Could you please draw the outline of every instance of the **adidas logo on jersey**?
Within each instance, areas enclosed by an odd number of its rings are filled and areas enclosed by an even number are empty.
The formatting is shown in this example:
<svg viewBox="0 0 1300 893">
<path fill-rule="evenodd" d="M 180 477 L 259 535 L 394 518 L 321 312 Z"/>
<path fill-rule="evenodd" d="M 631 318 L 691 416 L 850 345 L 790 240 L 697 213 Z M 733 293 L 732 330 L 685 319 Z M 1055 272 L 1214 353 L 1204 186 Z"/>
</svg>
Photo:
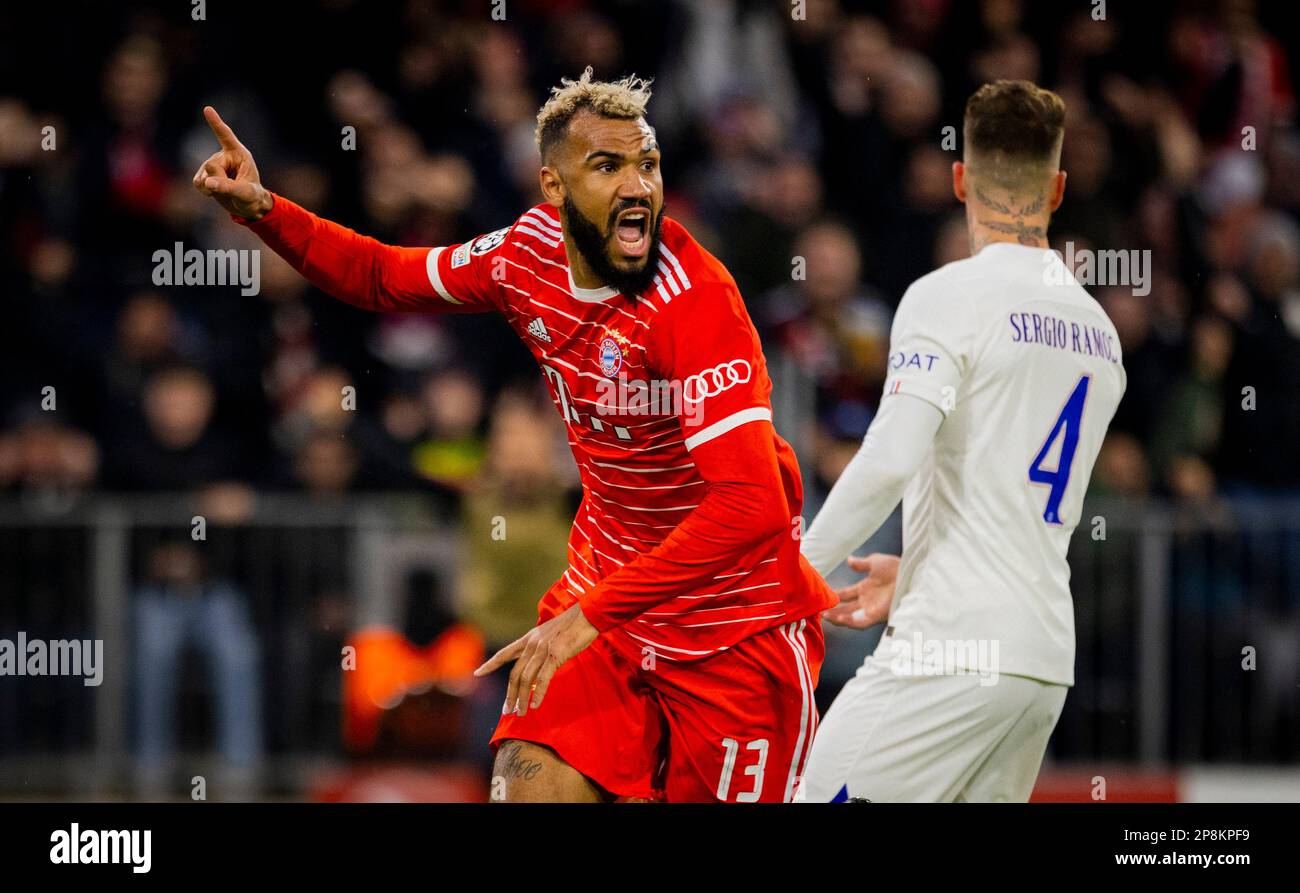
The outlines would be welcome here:
<svg viewBox="0 0 1300 893">
<path fill-rule="evenodd" d="M 527 331 L 532 335 L 545 342 L 550 343 L 552 339 L 541 317 L 537 317 L 527 325 Z"/>
</svg>

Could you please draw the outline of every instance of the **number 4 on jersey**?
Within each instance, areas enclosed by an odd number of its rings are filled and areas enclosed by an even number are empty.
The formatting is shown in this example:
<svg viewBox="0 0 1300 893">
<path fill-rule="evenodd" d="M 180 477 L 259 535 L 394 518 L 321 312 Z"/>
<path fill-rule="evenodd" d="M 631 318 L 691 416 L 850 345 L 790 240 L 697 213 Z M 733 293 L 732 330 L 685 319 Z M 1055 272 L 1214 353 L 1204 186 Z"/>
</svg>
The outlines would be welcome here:
<svg viewBox="0 0 1300 893">
<path fill-rule="evenodd" d="M 1031 483 L 1048 486 L 1049 492 L 1043 518 L 1046 523 L 1053 525 L 1061 525 L 1059 510 L 1070 476 L 1074 457 L 1079 439 L 1082 415 L 1086 400 L 1090 377 L 1084 374 L 1075 386 L 1054 423 L 1052 429 L 1029 467 L 1028 478 Z M 1059 437 L 1063 437 L 1057 462 L 1054 468 L 1044 468 L 1042 464 Z"/>
</svg>

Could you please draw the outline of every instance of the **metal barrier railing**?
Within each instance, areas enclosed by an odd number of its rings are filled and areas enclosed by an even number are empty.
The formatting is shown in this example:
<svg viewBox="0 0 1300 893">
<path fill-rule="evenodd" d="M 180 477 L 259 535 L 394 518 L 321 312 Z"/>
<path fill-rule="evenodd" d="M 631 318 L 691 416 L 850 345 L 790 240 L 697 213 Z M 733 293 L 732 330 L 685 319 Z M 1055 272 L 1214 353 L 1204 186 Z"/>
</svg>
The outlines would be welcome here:
<svg viewBox="0 0 1300 893">
<path fill-rule="evenodd" d="M 1279 500 L 1228 503 L 1215 511 L 1180 512 L 1166 505 L 1143 502 L 1089 502 L 1070 548 L 1078 641 L 1075 682 L 1050 750 L 1056 759 L 1153 763 L 1295 762 L 1300 755 L 1300 504 Z M 323 596 L 345 606 L 349 625 L 395 621 L 401 575 L 419 565 L 455 580 L 461 535 L 419 497 L 365 496 L 327 503 L 288 495 L 257 497 L 249 515 L 233 525 L 210 518 L 201 546 L 212 576 L 233 580 L 248 598 L 261 643 L 268 757 L 338 754 L 338 650 L 344 630 L 314 627 L 313 611 Z M 190 537 L 198 507 L 192 496 L 171 497 L 99 497 L 51 511 L 16 502 L 0 503 L 0 639 L 23 631 L 30 637 L 102 639 L 106 669 L 101 686 L 87 689 L 79 680 L 18 680 L 0 677 L 0 791 L 18 782 L 7 769 L 38 757 L 93 762 L 91 775 L 104 785 L 125 769 L 130 755 L 131 601 L 155 544 Z M 1097 518 L 1105 523 L 1104 539 L 1094 538 Z"/>
</svg>

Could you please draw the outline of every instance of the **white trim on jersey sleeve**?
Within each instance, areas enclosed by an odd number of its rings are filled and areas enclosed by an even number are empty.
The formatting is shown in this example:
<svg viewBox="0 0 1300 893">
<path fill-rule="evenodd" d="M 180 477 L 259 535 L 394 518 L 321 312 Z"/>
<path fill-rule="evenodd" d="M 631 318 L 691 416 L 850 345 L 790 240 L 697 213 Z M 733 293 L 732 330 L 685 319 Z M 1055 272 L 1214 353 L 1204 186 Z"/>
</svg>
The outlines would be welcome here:
<svg viewBox="0 0 1300 893">
<path fill-rule="evenodd" d="M 765 407 L 754 407 L 738 411 L 714 423 L 686 438 L 684 443 L 687 450 L 691 450 L 698 446 L 751 421 L 771 421 L 772 417 L 771 409 Z"/>
<path fill-rule="evenodd" d="M 446 249 L 442 247 L 436 247 L 431 249 L 427 257 L 426 266 L 429 279 L 436 292 L 447 301 L 454 304 L 462 304 L 463 302 L 453 297 L 447 290 L 443 284 L 438 269 L 438 261 L 441 255 Z"/>
</svg>

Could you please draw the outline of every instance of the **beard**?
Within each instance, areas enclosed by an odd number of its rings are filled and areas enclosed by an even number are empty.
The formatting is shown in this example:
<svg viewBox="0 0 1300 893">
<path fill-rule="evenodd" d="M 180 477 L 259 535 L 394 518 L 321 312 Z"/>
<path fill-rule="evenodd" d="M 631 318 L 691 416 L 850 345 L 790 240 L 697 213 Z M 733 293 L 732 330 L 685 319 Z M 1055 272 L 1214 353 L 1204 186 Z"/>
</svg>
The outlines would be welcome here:
<svg viewBox="0 0 1300 893">
<path fill-rule="evenodd" d="M 566 194 L 562 211 L 567 229 L 588 267 L 607 285 L 624 294 L 635 296 L 649 288 L 658 271 L 657 264 L 660 254 L 660 228 L 666 204 L 648 224 L 649 246 L 641 267 L 634 269 L 620 269 L 610 260 L 612 244 L 615 238 L 614 222 L 620 212 L 635 207 L 642 207 L 654 214 L 648 201 L 623 202 L 612 210 L 607 221 L 607 234 L 601 231 L 600 227 L 581 212 Z"/>
</svg>

